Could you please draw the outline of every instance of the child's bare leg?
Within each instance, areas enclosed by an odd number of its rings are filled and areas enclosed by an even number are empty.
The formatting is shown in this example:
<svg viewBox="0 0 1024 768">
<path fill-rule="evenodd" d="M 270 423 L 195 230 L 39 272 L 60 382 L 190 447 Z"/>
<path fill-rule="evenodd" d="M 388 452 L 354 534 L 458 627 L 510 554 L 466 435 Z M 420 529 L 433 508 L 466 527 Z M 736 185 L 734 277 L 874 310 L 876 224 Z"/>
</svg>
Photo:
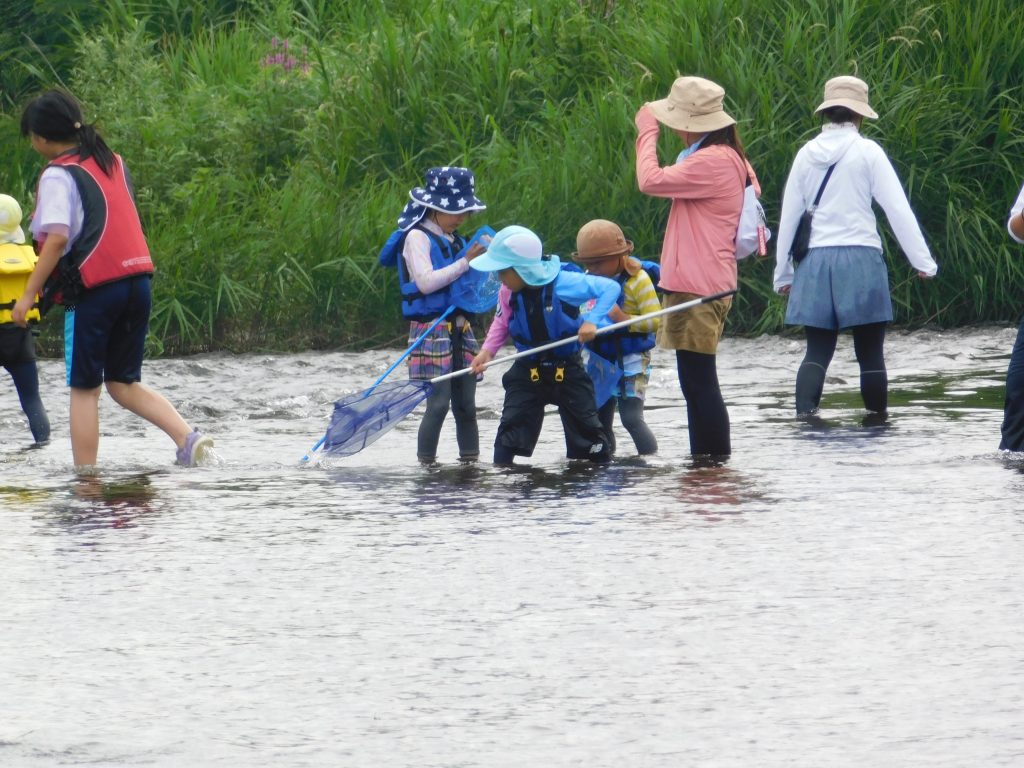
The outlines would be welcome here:
<svg viewBox="0 0 1024 768">
<path fill-rule="evenodd" d="M 118 404 L 158 427 L 171 437 L 179 449 L 183 446 L 188 435 L 192 430 L 170 402 L 160 394 L 138 382 L 129 383 L 107 382 L 106 386 L 109 394 Z"/>
<path fill-rule="evenodd" d="M 98 405 L 100 387 L 88 389 L 84 388 L 72 387 L 70 391 L 70 433 L 72 445 L 73 460 L 76 467 L 85 467 L 95 465 L 97 460 L 99 436 Z"/>
</svg>

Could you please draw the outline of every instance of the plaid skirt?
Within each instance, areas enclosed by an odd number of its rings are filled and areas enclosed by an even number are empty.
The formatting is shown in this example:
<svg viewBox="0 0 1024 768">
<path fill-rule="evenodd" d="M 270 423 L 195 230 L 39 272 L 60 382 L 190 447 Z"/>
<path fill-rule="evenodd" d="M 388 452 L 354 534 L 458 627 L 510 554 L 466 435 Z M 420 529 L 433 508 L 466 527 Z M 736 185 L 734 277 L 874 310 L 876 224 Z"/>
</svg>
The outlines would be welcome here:
<svg viewBox="0 0 1024 768">
<path fill-rule="evenodd" d="M 452 321 L 440 323 L 407 358 L 410 379 L 429 379 L 468 367 L 480 349 L 479 343 L 476 339 L 469 321 L 459 314 Z M 412 321 L 410 325 L 408 343 L 410 347 L 432 323 Z"/>
</svg>

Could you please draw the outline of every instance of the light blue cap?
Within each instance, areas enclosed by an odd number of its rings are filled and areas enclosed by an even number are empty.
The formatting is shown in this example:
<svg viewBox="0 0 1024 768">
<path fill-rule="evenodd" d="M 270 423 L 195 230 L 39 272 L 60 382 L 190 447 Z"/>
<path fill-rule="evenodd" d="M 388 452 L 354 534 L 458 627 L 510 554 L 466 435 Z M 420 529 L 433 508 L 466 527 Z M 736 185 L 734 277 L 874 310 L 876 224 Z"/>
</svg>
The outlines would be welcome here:
<svg viewBox="0 0 1024 768">
<path fill-rule="evenodd" d="M 515 224 L 502 229 L 493 237 L 486 252 L 469 262 L 472 268 L 482 271 L 498 271 L 512 267 L 528 285 L 535 286 L 545 285 L 555 278 L 560 270 L 560 261 L 558 256 L 543 254 L 543 248 L 540 238 L 529 229 Z"/>
</svg>

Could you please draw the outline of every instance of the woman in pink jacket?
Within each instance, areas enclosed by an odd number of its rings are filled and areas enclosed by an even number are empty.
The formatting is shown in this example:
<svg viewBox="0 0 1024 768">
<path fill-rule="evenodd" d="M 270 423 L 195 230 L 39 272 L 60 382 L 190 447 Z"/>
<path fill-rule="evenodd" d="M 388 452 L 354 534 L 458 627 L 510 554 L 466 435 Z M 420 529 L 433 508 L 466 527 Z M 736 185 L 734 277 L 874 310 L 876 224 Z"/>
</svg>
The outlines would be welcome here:
<svg viewBox="0 0 1024 768">
<path fill-rule="evenodd" d="M 636 168 L 639 191 L 672 200 L 662 249 L 660 289 L 666 293 L 662 303 L 667 307 L 737 287 L 735 239 L 748 179 L 759 193 L 756 177 L 745 156 L 734 119 L 723 110 L 724 89 L 707 79 L 689 76 L 676 79 L 667 98 L 644 105 L 637 113 Z M 729 415 L 720 390 L 716 367 L 717 348 L 731 304 L 731 297 L 665 316 L 658 334 L 659 347 L 675 350 L 679 381 L 686 403 L 691 454 L 725 456 L 731 452 Z M 660 123 L 670 127 L 688 146 L 674 165 L 661 167 L 656 153 Z"/>
</svg>

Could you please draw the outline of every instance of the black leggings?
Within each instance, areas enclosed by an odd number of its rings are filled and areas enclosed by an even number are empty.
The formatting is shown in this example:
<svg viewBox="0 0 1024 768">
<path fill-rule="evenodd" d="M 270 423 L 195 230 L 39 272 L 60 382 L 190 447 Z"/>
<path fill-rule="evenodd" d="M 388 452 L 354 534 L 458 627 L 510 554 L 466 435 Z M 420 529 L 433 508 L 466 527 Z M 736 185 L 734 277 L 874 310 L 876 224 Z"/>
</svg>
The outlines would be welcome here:
<svg viewBox="0 0 1024 768">
<path fill-rule="evenodd" d="M 866 410 L 881 413 L 887 412 L 887 373 L 884 360 L 884 342 L 887 323 L 881 322 L 851 327 L 855 351 L 860 370 L 860 390 Z M 835 351 L 839 331 L 806 326 L 807 351 L 798 371 L 795 390 L 796 408 L 798 415 L 815 413 L 819 406 L 827 370 Z"/>
<path fill-rule="evenodd" d="M 426 401 L 426 411 L 419 426 L 417 452 L 418 458 L 423 461 L 435 461 L 441 429 L 450 407 L 454 416 L 460 459 L 476 459 L 479 454 L 479 440 L 475 400 L 476 381 L 472 374 L 467 374 L 432 385 L 431 392 Z"/>
<path fill-rule="evenodd" d="M 620 421 L 632 438 L 639 455 L 647 455 L 656 453 L 658 449 L 657 440 L 644 420 L 644 403 L 639 397 L 620 398 L 612 397 L 599 409 L 598 414 L 608 436 L 612 453 L 615 449 L 615 440 L 613 424 L 617 404 L 620 417 Z"/>
<path fill-rule="evenodd" d="M 731 453 L 730 425 L 728 412 L 722 396 L 717 375 L 715 355 L 682 350 L 676 350 L 678 377 L 687 408 L 689 440 L 692 455 L 712 455 L 725 456 Z"/>
<path fill-rule="evenodd" d="M 44 443 L 50 439 L 50 425 L 46 411 L 39 395 L 38 374 L 35 360 L 28 360 L 17 363 L 13 363 L 4 365 L 13 379 L 23 411 L 28 419 L 30 428 L 34 439 L 37 443 Z"/>
</svg>

